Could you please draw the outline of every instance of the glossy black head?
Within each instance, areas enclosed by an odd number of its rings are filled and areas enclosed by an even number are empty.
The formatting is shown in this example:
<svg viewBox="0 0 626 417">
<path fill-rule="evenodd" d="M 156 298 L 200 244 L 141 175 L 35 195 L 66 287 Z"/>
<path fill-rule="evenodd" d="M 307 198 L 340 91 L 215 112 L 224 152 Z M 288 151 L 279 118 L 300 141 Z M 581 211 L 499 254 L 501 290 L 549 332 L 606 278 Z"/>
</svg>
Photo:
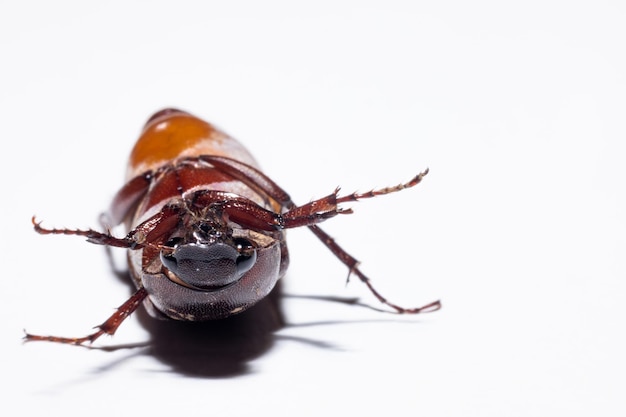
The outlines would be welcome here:
<svg viewBox="0 0 626 417">
<path fill-rule="evenodd" d="M 237 281 L 254 266 L 257 257 L 255 248 L 252 242 L 243 238 L 212 239 L 208 241 L 196 240 L 190 243 L 186 243 L 180 238 L 170 239 L 160 254 L 162 263 L 169 271 L 169 278 L 174 281 L 193 289 L 208 291 L 220 289 Z"/>
</svg>

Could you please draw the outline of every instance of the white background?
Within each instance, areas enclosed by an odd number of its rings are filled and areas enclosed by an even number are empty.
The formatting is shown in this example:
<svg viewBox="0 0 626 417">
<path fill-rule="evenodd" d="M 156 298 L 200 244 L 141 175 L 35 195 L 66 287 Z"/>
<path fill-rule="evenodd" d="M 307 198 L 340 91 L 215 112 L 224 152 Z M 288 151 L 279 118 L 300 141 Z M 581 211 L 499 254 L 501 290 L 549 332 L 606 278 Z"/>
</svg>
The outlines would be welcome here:
<svg viewBox="0 0 626 417">
<path fill-rule="evenodd" d="M 428 2 L 377 1 L 255 2 L 126 1 L 92 2 L 0 2 L 0 117 L 2 129 L 2 329 L 2 415 L 255 415 L 298 416 L 347 415 L 485 416 L 624 415 L 626 287 L 625 117 L 626 109 L 626 7 L 619 1 Z M 277 332 L 270 347 L 252 354 L 229 376 L 176 370 L 145 347 L 107 351 L 39 343 L 21 344 L 22 330 L 80 337 L 102 321 L 129 296 L 128 287 L 113 277 L 103 250 L 78 238 L 36 235 L 29 222 L 34 213 L 50 227 L 97 227 L 97 217 L 122 182 L 127 155 L 146 117 L 164 106 L 177 106 L 213 122 L 245 143 L 270 175 L 300 203 L 327 194 L 340 184 L 346 192 L 399 183 L 428 166 L 432 172 L 415 190 L 351 205 L 356 214 L 330 220 L 325 229 L 358 258 L 381 292 L 399 304 L 415 306 L 440 298 L 445 307 L 437 313 L 415 317 L 395 316 L 343 304 L 291 297 L 285 300 L 285 313 L 291 326 Z M 289 294 L 361 296 L 363 302 L 378 305 L 356 280 L 345 286 L 346 271 L 307 230 L 289 232 L 292 264 L 285 281 Z M 98 347 L 147 341 L 151 336 L 136 317 L 130 318 L 114 338 L 101 338 Z"/>
</svg>

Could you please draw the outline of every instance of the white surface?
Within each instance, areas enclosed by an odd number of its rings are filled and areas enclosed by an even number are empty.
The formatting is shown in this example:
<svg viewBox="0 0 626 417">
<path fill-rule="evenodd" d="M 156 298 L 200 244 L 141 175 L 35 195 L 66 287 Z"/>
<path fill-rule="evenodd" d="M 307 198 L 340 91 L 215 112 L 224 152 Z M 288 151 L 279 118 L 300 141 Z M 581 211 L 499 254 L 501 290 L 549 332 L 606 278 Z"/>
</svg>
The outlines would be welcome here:
<svg viewBox="0 0 626 417">
<path fill-rule="evenodd" d="M 388 0 L 377 2 L 317 2 L 304 6 L 288 2 L 93 2 L 3 2 L 0 6 L 0 110 L 3 134 L 2 299 L 2 415 L 274 415 L 279 416 L 370 415 L 469 416 L 624 415 L 626 254 L 624 145 L 626 104 L 626 8 L 619 2 L 555 2 L 437 2 L 427 6 Z M 287 317 L 292 324 L 320 323 L 280 330 L 271 349 L 250 361 L 244 374 L 221 378 L 185 376 L 139 349 L 109 352 L 41 343 L 21 345 L 22 327 L 34 332 L 81 336 L 127 298 L 127 288 L 113 277 L 101 249 L 74 238 L 37 235 L 30 230 L 30 215 L 37 214 L 48 226 L 91 227 L 121 183 L 128 152 L 145 118 L 163 106 L 177 106 L 212 121 L 247 145 L 268 173 L 301 203 L 326 194 L 340 184 L 345 192 L 398 183 L 427 166 L 432 172 L 416 190 L 352 205 L 356 214 L 331 220 L 325 228 L 358 259 L 382 292 L 398 303 L 415 306 L 441 297 L 444 309 L 422 317 L 398 317 L 323 301 L 287 299 Z M 290 232 L 292 265 L 286 282 L 293 294 L 363 296 L 363 301 L 377 305 L 355 280 L 344 289 L 345 271 L 306 230 Z M 146 341 L 148 334 L 132 317 L 114 338 L 102 338 L 100 346 Z"/>
</svg>

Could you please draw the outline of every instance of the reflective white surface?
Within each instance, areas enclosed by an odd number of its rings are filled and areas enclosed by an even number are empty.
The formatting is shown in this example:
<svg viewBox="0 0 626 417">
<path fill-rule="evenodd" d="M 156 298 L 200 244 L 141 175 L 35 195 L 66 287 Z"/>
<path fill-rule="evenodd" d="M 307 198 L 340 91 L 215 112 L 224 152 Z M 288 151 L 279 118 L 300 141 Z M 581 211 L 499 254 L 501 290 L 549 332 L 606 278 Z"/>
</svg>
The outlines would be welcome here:
<svg viewBox="0 0 626 417">
<path fill-rule="evenodd" d="M 475 416 L 624 415 L 626 252 L 624 147 L 626 103 L 625 7 L 616 3 L 526 2 L 507 7 L 495 2 L 443 2 L 413 7 L 410 2 L 320 2 L 302 7 L 289 2 L 145 2 L 42 2 L 0 4 L 0 105 L 3 135 L 1 248 L 3 253 L 2 310 L 3 415 L 272 415 L 280 416 L 365 415 Z M 289 297 L 284 302 L 289 326 L 255 346 L 236 343 L 245 352 L 194 373 L 194 360 L 201 361 L 203 346 L 181 346 L 184 372 L 143 346 L 109 352 L 42 343 L 21 344 L 22 331 L 83 336 L 129 296 L 128 288 L 112 274 L 103 250 L 78 238 L 35 235 L 29 221 L 34 213 L 49 227 L 97 227 L 97 218 L 123 180 L 127 155 L 146 117 L 163 106 L 178 106 L 214 123 L 249 147 L 266 172 L 302 203 L 327 194 L 339 185 L 347 192 L 399 183 L 428 166 L 431 172 L 416 189 L 351 205 L 356 213 L 330 220 L 324 228 L 357 258 L 382 293 L 399 304 L 417 306 L 441 297 L 444 309 L 426 316 L 402 317 L 326 301 Z M 345 287 L 346 270 L 307 230 L 289 232 L 292 261 L 285 283 L 290 294 L 356 297 L 373 306 L 379 305 L 355 279 Z M 97 346 L 115 346 L 147 341 L 150 335 L 137 317 L 130 318 L 113 338 L 101 338 Z"/>
</svg>

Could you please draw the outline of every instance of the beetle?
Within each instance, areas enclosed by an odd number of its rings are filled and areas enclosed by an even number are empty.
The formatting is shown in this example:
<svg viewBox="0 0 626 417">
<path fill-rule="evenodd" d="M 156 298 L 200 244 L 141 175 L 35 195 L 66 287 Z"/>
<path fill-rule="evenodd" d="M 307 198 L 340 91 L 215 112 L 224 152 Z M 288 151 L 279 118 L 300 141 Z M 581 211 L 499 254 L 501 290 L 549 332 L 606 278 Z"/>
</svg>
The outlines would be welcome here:
<svg viewBox="0 0 626 417">
<path fill-rule="evenodd" d="M 289 259 L 284 230 L 307 226 L 369 290 L 379 301 L 396 313 L 412 314 L 436 311 L 442 306 L 439 300 L 417 308 L 403 308 L 389 301 L 379 293 L 358 266 L 358 261 L 337 244 L 318 224 L 336 215 L 353 213 L 351 209 L 340 208 L 342 204 L 400 191 L 417 185 L 427 173 L 427 169 L 405 183 L 390 187 L 340 196 L 338 188 L 329 195 L 298 206 L 283 189 L 261 171 L 252 155 L 237 141 L 211 124 L 184 111 L 168 108 L 157 112 L 149 118 L 131 152 L 126 175 L 127 181 L 114 197 L 108 211 L 100 217 L 104 231 L 46 228 L 33 217 L 34 230 L 41 234 L 81 235 L 94 244 L 127 249 L 129 270 L 136 290 L 95 332 L 83 337 L 44 336 L 26 333 L 25 340 L 78 344 L 91 343 L 104 334 L 113 335 L 122 322 L 143 304 L 151 317 L 168 320 L 203 321 L 222 319 L 243 312 L 268 295 L 287 270 Z M 109 230 L 123 223 L 129 232 L 123 237 L 115 237 Z"/>
</svg>

